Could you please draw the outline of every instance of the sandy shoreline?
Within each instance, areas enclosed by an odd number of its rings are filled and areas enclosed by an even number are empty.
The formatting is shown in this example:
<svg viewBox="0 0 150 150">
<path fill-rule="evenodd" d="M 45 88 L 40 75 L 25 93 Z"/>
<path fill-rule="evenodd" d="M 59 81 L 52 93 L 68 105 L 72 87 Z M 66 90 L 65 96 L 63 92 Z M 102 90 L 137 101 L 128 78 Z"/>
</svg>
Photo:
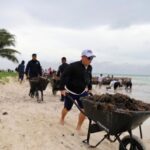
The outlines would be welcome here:
<svg viewBox="0 0 150 150">
<path fill-rule="evenodd" d="M 0 84 L 0 91 L 1 89 L 0 99 L 0 150 L 54 150 L 52 149 L 61 150 L 74 150 L 76 149 L 81 150 L 85 150 L 90 149 L 86 145 L 82 143 L 82 140 L 86 139 L 86 135 L 88 126 L 88 120 L 87 118 L 83 126 L 83 131 L 84 135 L 80 136 L 76 133 L 75 129 L 78 115 L 78 109 L 74 106 L 72 111 L 68 115 L 66 119 L 66 124 L 63 126 L 59 124 L 59 120 L 61 111 L 63 106 L 63 103 L 59 101 L 59 94 L 53 96 L 51 92 L 50 84 L 44 92 L 44 102 L 39 104 L 35 99 L 32 99 L 28 96 L 29 86 L 28 82 L 24 82 L 23 84 L 18 84 L 17 80 L 13 81 L 11 80 L 10 82 L 4 85 Z M 146 147 L 150 150 L 150 133 L 149 135 L 150 127 L 150 118 L 142 124 L 143 134 L 143 140 Z M 94 150 L 118 150 L 118 142 L 112 143 L 106 140 Z M 98 132 L 98 133 L 92 135 L 92 143 L 94 144 L 102 137 L 103 133 Z M 138 128 L 134 132 L 135 135 L 139 136 Z M 3 114 L 6 113 L 6 115 Z"/>
</svg>

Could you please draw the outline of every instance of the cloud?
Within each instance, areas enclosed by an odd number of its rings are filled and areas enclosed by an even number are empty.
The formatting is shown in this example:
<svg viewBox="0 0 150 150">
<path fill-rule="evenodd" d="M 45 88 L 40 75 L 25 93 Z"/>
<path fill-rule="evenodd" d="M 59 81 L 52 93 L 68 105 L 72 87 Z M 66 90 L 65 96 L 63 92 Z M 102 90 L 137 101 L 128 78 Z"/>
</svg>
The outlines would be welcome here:
<svg viewBox="0 0 150 150">
<path fill-rule="evenodd" d="M 39 25 L 33 26 L 29 25 L 24 27 L 13 29 L 13 33 L 15 33 L 17 42 L 16 48 L 22 52 L 21 57 L 28 60 L 31 58 L 31 54 L 35 52 L 38 54 L 38 58 L 43 61 L 59 62 L 62 56 L 66 56 L 69 62 L 74 61 L 80 59 L 80 55 L 82 50 L 86 48 L 94 49 L 93 50 L 97 56 L 95 60 L 98 63 L 109 61 L 116 64 L 126 63 L 133 64 L 141 64 L 145 65 L 145 64 L 149 63 L 149 58 L 150 38 L 150 25 L 144 25 L 132 26 L 123 30 L 121 29 L 113 29 L 108 26 L 102 26 L 98 28 L 93 28 L 85 30 L 60 28 L 46 26 L 42 24 L 37 24 Z"/>
<path fill-rule="evenodd" d="M 116 0 L 93 0 L 95 1 L 87 0 L 64 0 L 66 1 L 58 0 L 57 1 L 51 0 L 25 0 L 27 1 L 14 0 L 10 1 L 6 0 L 2 0 L 0 8 L 2 13 L 0 17 L 10 14 L 10 24 L 12 24 L 11 19 L 14 19 L 18 22 L 26 23 L 26 22 L 30 23 L 26 17 L 24 19 L 24 15 L 34 19 L 38 22 L 43 22 L 43 23 L 54 27 L 73 28 L 81 29 L 107 25 L 113 28 L 122 28 L 130 26 L 136 24 L 146 24 L 150 22 L 150 12 L 149 8 L 150 2 L 149 0 L 140 1 L 142 0 L 128 0 L 124 1 Z M 2 22 L 7 23 L 9 22 L 5 16 Z M 18 20 L 14 18 L 18 18 Z"/>
<path fill-rule="evenodd" d="M 38 58 L 42 63 L 44 67 L 51 65 L 57 68 L 60 62 L 60 58 L 65 55 L 68 59 L 68 62 L 79 60 L 81 52 L 84 48 L 89 48 L 93 50 L 97 56 L 93 63 L 97 67 L 93 67 L 97 70 L 101 71 L 100 65 L 103 69 L 101 70 L 113 71 L 117 68 L 118 72 L 129 72 L 138 71 L 137 66 L 141 66 L 147 69 L 143 69 L 145 73 L 149 72 L 147 68 L 149 67 L 150 31 L 150 11 L 149 7 L 150 1 L 132 0 L 121 1 L 119 0 L 93 0 L 95 1 L 87 0 L 68 0 L 64 1 L 60 0 L 56 1 L 52 0 L 28 0 L 24 1 L 16 0 L 8 1 L 10 0 L 2 0 L 0 7 L 1 11 L 0 16 L 1 24 L 0 28 L 5 28 L 11 33 L 16 35 L 16 49 L 19 50 L 22 54 L 18 56 L 20 62 L 23 58 L 26 62 L 31 59 L 31 53 L 38 53 Z M 105 61 L 105 66 L 101 66 Z"/>
<path fill-rule="evenodd" d="M 43 21 L 44 22 L 53 26 L 72 28 L 85 28 L 96 27 L 102 25 L 109 25 L 114 28 L 120 28 L 127 27 L 134 24 L 142 24 L 149 23 L 150 21 L 150 12 L 149 8 L 150 2 L 147 0 L 143 1 L 139 0 L 128 0 L 124 1 L 116 0 L 104 0 L 106 1 L 100 0 L 93 0 L 95 1 L 87 0 L 81 0 L 83 1 L 78 0 L 74 1 L 75 0 L 68 0 L 64 2 L 60 0 L 58 1 L 46 1 L 46 3 L 41 3 L 39 0 L 39 5 L 33 9 L 32 5 L 29 6 L 31 6 L 29 10 L 29 11 L 34 13 L 32 14 L 38 19 Z M 40 12 L 38 11 L 42 8 L 44 8 Z"/>
</svg>

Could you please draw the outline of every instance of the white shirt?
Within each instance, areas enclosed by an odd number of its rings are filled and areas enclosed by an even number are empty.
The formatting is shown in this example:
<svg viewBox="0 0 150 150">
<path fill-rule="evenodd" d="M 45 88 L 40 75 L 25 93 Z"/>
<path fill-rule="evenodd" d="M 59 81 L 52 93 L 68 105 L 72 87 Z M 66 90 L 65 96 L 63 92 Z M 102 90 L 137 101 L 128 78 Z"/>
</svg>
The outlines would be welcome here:
<svg viewBox="0 0 150 150">
<path fill-rule="evenodd" d="M 101 82 L 102 82 L 103 78 L 104 77 L 98 77 L 98 81 Z"/>
<path fill-rule="evenodd" d="M 110 83 L 110 87 L 113 87 L 116 82 L 119 82 L 115 80 L 112 80 Z"/>
</svg>

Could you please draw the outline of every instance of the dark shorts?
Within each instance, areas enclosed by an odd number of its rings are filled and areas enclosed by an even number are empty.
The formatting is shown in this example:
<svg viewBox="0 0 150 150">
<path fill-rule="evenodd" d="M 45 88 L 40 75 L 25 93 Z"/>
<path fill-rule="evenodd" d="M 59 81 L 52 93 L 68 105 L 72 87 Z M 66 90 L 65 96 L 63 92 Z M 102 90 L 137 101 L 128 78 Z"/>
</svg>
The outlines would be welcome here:
<svg viewBox="0 0 150 150">
<path fill-rule="evenodd" d="M 79 99 L 82 97 L 88 96 L 88 92 L 83 92 L 85 93 L 78 95 L 73 95 L 75 94 L 68 93 L 70 97 L 71 96 L 73 100 L 77 100 L 75 101 L 77 102 L 79 107 L 82 109 L 83 109 L 82 101 Z M 71 110 L 72 106 L 73 106 L 73 102 L 66 96 L 64 100 L 64 106 L 67 110 Z"/>
</svg>

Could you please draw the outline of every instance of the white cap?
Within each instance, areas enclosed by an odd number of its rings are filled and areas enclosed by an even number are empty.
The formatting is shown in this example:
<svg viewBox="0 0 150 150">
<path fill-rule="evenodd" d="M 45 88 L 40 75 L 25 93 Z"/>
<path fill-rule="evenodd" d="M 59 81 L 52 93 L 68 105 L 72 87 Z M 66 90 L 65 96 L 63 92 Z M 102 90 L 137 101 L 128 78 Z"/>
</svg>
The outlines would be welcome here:
<svg viewBox="0 0 150 150">
<path fill-rule="evenodd" d="M 82 56 L 93 57 L 97 57 L 93 54 L 92 50 L 88 49 L 86 49 L 82 51 Z"/>
</svg>

